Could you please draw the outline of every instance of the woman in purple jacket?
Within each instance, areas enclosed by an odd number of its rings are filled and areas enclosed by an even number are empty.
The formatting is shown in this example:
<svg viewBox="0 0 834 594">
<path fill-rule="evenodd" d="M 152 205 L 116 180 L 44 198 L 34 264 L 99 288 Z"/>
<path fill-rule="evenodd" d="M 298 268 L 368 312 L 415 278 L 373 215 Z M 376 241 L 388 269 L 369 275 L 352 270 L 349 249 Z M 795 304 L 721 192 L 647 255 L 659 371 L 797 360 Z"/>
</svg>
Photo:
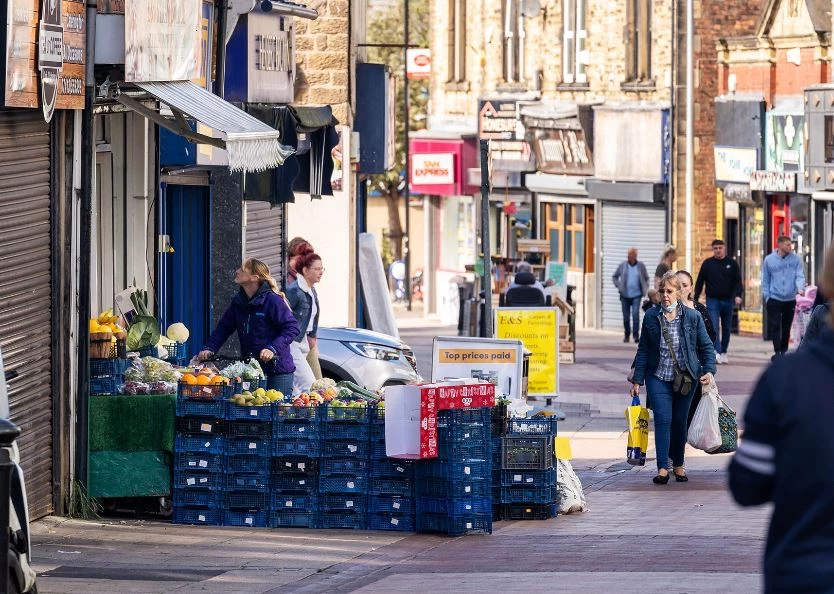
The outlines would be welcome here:
<svg viewBox="0 0 834 594">
<path fill-rule="evenodd" d="M 267 377 L 268 388 L 278 390 L 284 394 L 292 394 L 294 365 L 289 346 L 299 332 L 298 324 L 265 263 L 259 260 L 250 258 L 245 261 L 235 274 L 235 282 L 240 288 L 198 357 L 203 361 L 218 351 L 233 332 L 237 330 L 243 358 L 255 357 L 261 361 L 261 365 Z"/>
</svg>

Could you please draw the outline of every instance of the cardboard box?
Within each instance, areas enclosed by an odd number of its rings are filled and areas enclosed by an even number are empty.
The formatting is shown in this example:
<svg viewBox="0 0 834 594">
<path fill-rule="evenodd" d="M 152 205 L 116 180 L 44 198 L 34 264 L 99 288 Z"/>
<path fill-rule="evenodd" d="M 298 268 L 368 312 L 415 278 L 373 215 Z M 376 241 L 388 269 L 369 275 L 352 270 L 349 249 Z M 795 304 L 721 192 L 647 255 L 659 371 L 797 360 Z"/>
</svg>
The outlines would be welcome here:
<svg viewBox="0 0 834 594">
<path fill-rule="evenodd" d="M 568 338 L 569 332 L 569 324 L 559 324 L 559 338 L 563 340 Z"/>
<path fill-rule="evenodd" d="M 480 383 L 459 385 L 445 385 L 425 388 L 429 392 L 436 392 L 438 410 L 491 407 L 495 406 L 495 385 L 490 383 Z"/>
<path fill-rule="evenodd" d="M 422 386 L 407 385 L 386 387 L 385 408 L 385 431 L 386 455 L 391 458 L 408 459 L 434 458 L 438 456 L 437 413 L 437 396 L 435 391 L 423 390 Z"/>
<path fill-rule="evenodd" d="M 560 353 L 573 353 L 575 350 L 575 344 L 573 341 L 565 340 L 559 340 L 559 349 Z"/>
</svg>

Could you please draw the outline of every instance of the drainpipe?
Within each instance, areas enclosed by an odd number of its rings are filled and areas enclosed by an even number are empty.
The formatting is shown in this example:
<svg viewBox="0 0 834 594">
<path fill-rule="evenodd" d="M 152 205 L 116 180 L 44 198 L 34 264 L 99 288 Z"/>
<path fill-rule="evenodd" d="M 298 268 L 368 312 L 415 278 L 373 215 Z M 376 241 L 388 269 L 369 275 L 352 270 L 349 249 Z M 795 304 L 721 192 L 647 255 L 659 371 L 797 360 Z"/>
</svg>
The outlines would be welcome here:
<svg viewBox="0 0 834 594">
<path fill-rule="evenodd" d="M 217 18 L 216 64 L 215 65 L 216 73 L 215 77 L 214 94 L 222 98 L 224 96 L 225 72 L 226 50 L 226 30 L 228 15 L 228 0 L 216 0 Z"/>
<path fill-rule="evenodd" d="M 685 160 L 685 226 L 686 248 L 686 264 L 687 270 L 693 270 L 693 260 L 694 252 L 692 241 L 693 193 L 694 187 L 694 140 L 693 136 L 694 122 L 693 106 L 694 102 L 693 87 L 693 48 L 694 26 L 693 0 L 686 0 L 686 118 L 685 125 L 686 129 L 685 150 L 686 155 Z"/>
</svg>

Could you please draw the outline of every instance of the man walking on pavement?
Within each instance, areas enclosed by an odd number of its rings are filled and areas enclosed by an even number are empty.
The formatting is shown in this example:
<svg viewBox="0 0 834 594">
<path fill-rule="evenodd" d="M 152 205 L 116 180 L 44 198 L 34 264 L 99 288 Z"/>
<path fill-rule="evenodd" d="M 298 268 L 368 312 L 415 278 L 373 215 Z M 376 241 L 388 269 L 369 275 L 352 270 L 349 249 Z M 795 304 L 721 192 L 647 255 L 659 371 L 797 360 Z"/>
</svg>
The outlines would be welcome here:
<svg viewBox="0 0 834 594">
<path fill-rule="evenodd" d="M 740 305 L 743 288 L 739 266 L 735 260 L 726 256 L 726 247 L 724 241 L 716 238 L 712 243 L 713 256 L 705 260 L 702 264 L 696 280 L 693 300 L 698 301 L 703 288 L 706 283 L 706 304 L 716 335 L 714 346 L 716 354 L 716 362 L 724 364 L 728 363 L 727 351 L 729 346 L 734 305 Z"/>
<path fill-rule="evenodd" d="M 619 292 L 622 308 L 625 335 L 623 342 L 628 343 L 633 323 L 633 341 L 638 343 L 640 329 L 639 320 L 640 306 L 642 299 L 647 293 L 649 286 L 649 279 L 645 265 L 637 259 L 637 248 L 630 247 L 627 254 L 627 260 L 621 263 L 612 277 L 613 281 Z"/>
<path fill-rule="evenodd" d="M 777 240 L 777 248 L 763 260 L 761 290 L 767 313 L 767 330 L 774 347 L 773 359 L 787 352 L 791 328 L 795 311 L 797 294 L 803 295 L 805 288 L 805 277 L 802 261 L 793 251 L 793 243 L 789 236 L 780 236 Z"/>
</svg>

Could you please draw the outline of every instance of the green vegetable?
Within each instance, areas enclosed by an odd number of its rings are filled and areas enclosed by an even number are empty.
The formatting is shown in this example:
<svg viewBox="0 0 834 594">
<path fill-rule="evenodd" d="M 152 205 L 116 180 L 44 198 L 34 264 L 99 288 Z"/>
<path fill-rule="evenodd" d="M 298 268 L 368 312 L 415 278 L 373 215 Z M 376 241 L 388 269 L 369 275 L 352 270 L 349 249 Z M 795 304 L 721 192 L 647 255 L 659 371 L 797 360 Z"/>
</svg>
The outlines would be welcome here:
<svg viewBox="0 0 834 594">
<path fill-rule="evenodd" d="M 128 331 L 126 345 L 128 350 L 133 351 L 156 345 L 160 337 L 160 331 L 158 323 L 154 317 L 146 315 L 139 315 L 134 318 Z"/>
</svg>

